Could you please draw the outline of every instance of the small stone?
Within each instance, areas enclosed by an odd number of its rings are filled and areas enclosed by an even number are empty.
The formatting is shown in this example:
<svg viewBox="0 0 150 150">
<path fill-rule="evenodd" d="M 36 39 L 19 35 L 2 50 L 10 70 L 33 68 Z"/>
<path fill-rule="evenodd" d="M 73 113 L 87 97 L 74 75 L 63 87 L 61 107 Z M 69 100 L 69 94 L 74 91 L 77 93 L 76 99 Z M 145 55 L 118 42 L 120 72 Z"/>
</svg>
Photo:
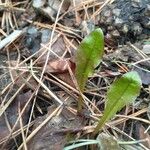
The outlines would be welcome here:
<svg viewBox="0 0 150 150">
<path fill-rule="evenodd" d="M 120 14 L 121 10 L 119 9 L 115 9 L 112 11 L 114 15 L 118 17 Z"/>
<path fill-rule="evenodd" d="M 30 50 L 31 54 L 32 54 L 39 50 L 40 49 L 41 37 L 41 33 L 34 27 L 29 27 L 27 31 L 26 38 L 25 39 L 25 43 L 26 47 Z"/>
<path fill-rule="evenodd" d="M 126 34 L 127 34 L 129 30 L 129 26 L 126 24 L 124 24 L 122 30 L 123 33 Z"/>
<path fill-rule="evenodd" d="M 111 16 L 111 11 L 109 10 L 107 11 L 103 14 L 106 18 L 107 17 Z"/>
<path fill-rule="evenodd" d="M 110 17 L 109 16 L 105 22 L 107 25 L 111 25 L 111 24 L 113 20 L 114 19 Z"/>
<path fill-rule="evenodd" d="M 145 16 L 149 16 L 150 18 L 150 4 L 148 4 L 146 9 L 144 13 Z"/>
<path fill-rule="evenodd" d="M 102 16 L 100 18 L 100 24 L 105 24 L 106 22 L 106 17 Z"/>
<path fill-rule="evenodd" d="M 140 0 L 130 0 L 135 3 L 140 3 L 142 1 Z"/>
<path fill-rule="evenodd" d="M 147 45 L 144 45 L 142 50 L 145 54 L 150 55 L 150 44 L 145 44 Z"/>
<path fill-rule="evenodd" d="M 30 27 L 27 29 L 27 33 L 30 34 L 35 34 L 39 31 L 36 30 L 38 29 L 34 27 Z"/>
<path fill-rule="evenodd" d="M 119 34 L 118 30 L 115 30 L 111 32 L 111 35 L 114 37 L 119 37 L 120 36 L 120 32 Z"/>
<path fill-rule="evenodd" d="M 142 28 L 140 24 L 138 23 L 134 23 L 133 26 L 132 30 L 134 31 L 134 35 L 140 35 L 142 32 Z"/>
<path fill-rule="evenodd" d="M 91 20 L 87 21 L 83 20 L 85 21 L 82 21 L 80 26 L 82 33 L 83 38 L 84 37 L 90 33 L 92 31 L 93 31 L 95 26 Z"/>
<path fill-rule="evenodd" d="M 42 43 L 46 43 L 50 40 L 51 34 L 51 30 L 49 29 L 45 29 L 41 31 L 42 35 L 41 37 L 41 41 Z"/>
<path fill-rule="evenodd" d="M 145 18 L 144 23 L 144 27 L 148 28 L 149 30 L 150 28 L 150 18 L 145 19 L 147 18 Z"/>
<path fill-rule="evenodd" d="M 46 2 L 46 0 L 33 0 L 33 4 L 32 4 L 34 8 L 38 8 L 43 7 Z"/>
<path fill-rule="evenodd" d="M 108 31 L 112 31 L 114 29 L 113 26 L 109 26 L 108 29 Z"/>
<path fill-rule="evenodd" d="M 124 21 L 122 19 L 118 18 L 115 19 L 115 24 L 117 27 L 121 27 L 121 25 L 122 25 Z"/>
<path fill-rule="evenodd" d="M 133 7 L 137 7 L 138 8 L 140 4 L 140 0 L 132 0 L 132 5 Z"/>
<path fill-rule="evenodd" d="M 117 32 L 115 30 L 119 30 L 118 31 L 121 36 L 117 38 L 120 44 L 123 40 L 125 44 L 127 41 L 131 41 L 134 42 L 143 38 L 148 38 L 150 34 L 150 0 L 116 0 L 109 4 L 103 8 L 100 14 L 100 21 L 99 21 L 101 24 L 101 19 L 103 23 L 102 24 L 106 31 L 106 34 L 113 34 L 117 36 L 118 36 Z M 114 32 L 111 31 L 113 31 L 114 29 Z"/>
</svg>

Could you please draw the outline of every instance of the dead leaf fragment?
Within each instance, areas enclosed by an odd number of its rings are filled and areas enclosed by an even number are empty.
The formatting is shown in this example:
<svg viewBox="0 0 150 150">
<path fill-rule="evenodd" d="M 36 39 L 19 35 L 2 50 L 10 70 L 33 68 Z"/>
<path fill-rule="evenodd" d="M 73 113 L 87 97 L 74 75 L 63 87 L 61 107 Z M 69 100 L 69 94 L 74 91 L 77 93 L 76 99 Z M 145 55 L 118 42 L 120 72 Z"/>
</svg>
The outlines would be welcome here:
<svg viewBox="0 0 150 150">
<path fill-rule="evenodd" d="M 74 115 L 66 109 L 64 108 L 62 112 L 62 113 L 57 116 L 55 116 L 48 122 L 46 126 L 41 129 L 30 141 L 28 145 L 28 149 L 31 150 L 42 150 L 40 149 L 49 150 L 54 150 L 54 149 L 58 150 L 62 150 L 67 141 L 66 136 L 68 133 L 68 132 L 64 132 L 66 128 L 70 133 L 71 129 L 72 130 L 80 128 L 82 125 L 82 119 L 77 116 Z M 49 108 L 49 110 L 48 114 L 42 117 L 36 119 L 36 123 L 34 125 L 33 130 L 47 118 L 47 115 L 51 114 L 51 111 L 52 113 L 54 108 L 53 106 Z"/>
<path fill-rule="evenodd" d="M 29 91 L 25 93 L 23 93 L 18 95 L 6 110 L 6 111 L 0 118 L 0 142 L 1 142 L 10 134 L 11 130 L 15 124 L 17 119 L 18 119 L 19 113 L 18 115 L 18 111 L 20 108 L 20 112 L 24 107 L 26 103 L 27 103 L 30 98 L 32 94 L 32 93 L 33 92 Z M 28 115 L 31 105 L 30 101 L 26 108 L 23 114 L 22 115 L 23 125 L 27 124 L 28 118 L 29 113 Z M 3 148 L 8 147 L 6 148 L 11 148 L 11 144 L 13 143 L 12 136 L 10 139 L 6 141 L 7 143 L 8 144 L 4 143 L 5 147 Z M 15 131 L 21 128 L 20 127 L 19 121 L 16 126 L 14 131 Z M 2 143 L 0 146 L 1 147 L 2 147 Z M 8 125 L 9 123 L 9 127 Z"/>
<path fill-rule="evenodd" d="M 68 72 L 68 67 L 72 68 L 70 69 L 75 69 L 75 64 L 70 61 L 70 59 L 56 59 L 58 60 L 50 61 L 49 60 L 47 67 L 46 66 L 46 71 L 44 72 L 51 73 L 63 73 Z"/>
</svg>

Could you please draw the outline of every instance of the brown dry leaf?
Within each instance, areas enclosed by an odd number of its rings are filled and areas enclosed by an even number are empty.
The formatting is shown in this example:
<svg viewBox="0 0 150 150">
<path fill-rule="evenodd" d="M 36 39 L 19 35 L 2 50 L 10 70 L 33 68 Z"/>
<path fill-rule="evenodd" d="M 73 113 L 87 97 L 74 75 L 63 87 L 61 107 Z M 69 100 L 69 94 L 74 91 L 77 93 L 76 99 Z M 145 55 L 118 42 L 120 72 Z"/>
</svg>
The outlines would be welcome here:
<svg viewBox="0 0 150 150">
<path fill-rule="evenodd" d="M 18 117 L 18 111 L 20 107 L 20 112 L 24 107 L 26 103 L 27 103 L 30 98 L 32 94 L 31 90 L 30 92 L 29 90 L 28 92 L 20 94 L 17 96 L 7 109 L 5 113 L 0 118 L 0 142 L 4 141 L 2 140 L 4 139 L 10 134 L 10 130 L 12 129 L 9 129 L 8 125 L 9 123 L 10 128 L 14 128 L 13 127 L 15 124 Z M 27 123 L 28 119 L 29 112 L 31 105 L 30 101 L 26 108 L 22 116 L 23 124 L 24 126 Z M 12 136 L 10 140 L 7 140 L 7 145 L 5 142 L 7 148 L 10 148 L 12 143 L 13 143 Z M 19 121 L 16 126 L 14 131 L 18 130 L 19 128 L 20 130 L 20 126 Z M 1 144 L 0 147 L 2 146 Z"/>
<path fill-rule="evenodd" d="M 69 73 L 67 72 L 62 74 L 57 74 L 56 76 L 63 81 L 72 87 L 76 88 L 75 87 L 75 84 L 74 84 L 72 79 Z"/>
<path fill-rule="evenodd" d="M 57 39 L 53 44 L 51 48 L 51 51 L 49 56 L 49 60 L 51 61 L 63 58 L 65 57 L 68 58 L 71 56 L 74 51 L 74 48 L 70 46 L 67 45 L 66 45 L 65 40 L 63 36 L 57 36 L 59 35 L 55 33 L 54 38 L 54 39 L 58 38 Z M 47 57 L 47 53 L 46 53 L 41 57 L 40 58 L 37 63 L 38 65 L 43 66 L 43 64 L 44 64 Z M 39 53 L 36 57 L 38 57 L 42 55 L 43 51 L 44 49 L 44 52 L 46 47 L 48 49 L 49 48 L 48 45 L 43 44 L 43 46 L 41 47 L 43 47 Z M 68 46 L 68 50 L 67 47 L 67 46 Z"/>
<path fill-rule="evenodd" d="M 75 64 L 72 59 L 73 59 L 73 57 L 71 58 L 67 58 L 69 57 L 66 52 L 66 44 L 64 40 L 64 37 L 60 36 L 52 46 L 53 54 L 51 51 L 49 58 L 48 64 L 47 64 L 45 72 L 48 73 L 57 73 L 56 76 L 67 83 L 68 84 L 74 87 L 74 85 L 70 76 L 68 72 L 68 68 L 69 66 L 74 73 L 75 68 Z M 38 63 L 39 66 L 43 67 L 45 63 L 46 55 L 44 55 L 40 60 Z M 69 49 L 70 53 L 70 55 L 74 55 L 72 54 L 74 50 L 71 46 Z M 76 44 L 75 41 L 74 44 Z M 64 56 L 63 57 L 63 58 L 60 57 Z"/>
<path fill-rule="evenodd" d="M 67 141 L 66 136 L 69 132 L 79 128 L 82 126 L 82 119 L 77 116 L 73 115 L 71 112 L 64 108 L 62 112 L 58 116 L 54 116 L 47 124 L 47 125 L 40 130 L 30 141 L 28 145 L 28 150 L 42 150 L 40 149 L 49 150 L 62 150 Z M 44 116 L 36 119 L 36 121 L 33 127 L 33 130 L 45 120 L 49 114 L 51 114 L 55 108 L 52 106 L 51 106 L 47 115 Z"/>
<path fill-rule="evenodd" d="M 75 62 L 74 64 L 71 60 L 70 62 L 70 59 L 65 59 L 63 60 L 56 60 L 48 63 L 47 67 L 46 68 L 46 72 L 49 73 L 55 73 L 56 78 L 57 77 L 66 83 L 73 87 L 75 87 L 75 86 L 72 79 L 70 74 L 68 70 L 68 67 L 71 69 L 73 74 L 74 74 L 75 70 Z"/>
<path fill-rule="evenodd" d="M 74 70 L 75 68 L 75 64 L 71 61 L 69 60 L 71 59 L 56 59 L 58 60 L 50 61 L 49 60 L 47 67 L 46 66 L 46 71 L 44 72 L 51 73 L 63 73 L 68 72 L 68 67 L 69 67 Z"/>
</svg>

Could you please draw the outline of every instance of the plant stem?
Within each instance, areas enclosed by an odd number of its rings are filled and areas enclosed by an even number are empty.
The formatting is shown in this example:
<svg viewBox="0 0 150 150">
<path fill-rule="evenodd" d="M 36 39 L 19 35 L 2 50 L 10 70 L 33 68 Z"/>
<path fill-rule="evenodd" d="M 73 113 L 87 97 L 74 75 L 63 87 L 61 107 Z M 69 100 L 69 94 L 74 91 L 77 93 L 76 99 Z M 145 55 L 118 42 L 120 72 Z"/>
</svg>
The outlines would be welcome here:
<svg viewBox="0 0 150 150">
<path fill-rule="evenodd" d="M 106 116 L 102 116 L 102 117 L 98 123 L 93 133 L 93 135 L 96 135 L 99 131 L 100 130 L 101 130 L 105 123 L 107 119 L 107 117 Z"/>
<path fill-rule="evenodd" d="M 82 95 L 80 95 L 78 101 L 78 110 L 77 110 L 79 114 L 82 110 L 83 104 L 83 99 Z"/>
</svg>

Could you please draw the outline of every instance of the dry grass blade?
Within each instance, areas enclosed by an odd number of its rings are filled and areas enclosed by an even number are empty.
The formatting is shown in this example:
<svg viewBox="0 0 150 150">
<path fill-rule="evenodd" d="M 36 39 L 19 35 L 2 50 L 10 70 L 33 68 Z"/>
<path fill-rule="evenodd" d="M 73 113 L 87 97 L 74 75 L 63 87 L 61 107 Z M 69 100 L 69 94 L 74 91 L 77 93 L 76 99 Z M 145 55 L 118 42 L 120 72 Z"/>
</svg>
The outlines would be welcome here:
<svg viewBox="0 0 150 150">
<path fill-rule="evenodd" d="M 106 0 L 101 6 L 91 17 L 91 18 L 95 18 L 95 16 L 96 16 L 101 12 L 102 8 L 108 4 L 109 3 L 111 3 L 115 0 Z"/>
<path fill-rule="evenodd" d="M 54 144 L 60 149 L 60 145 L 58 143 L 62 140 L 54 141 L 60 135 L 64 135 L 59 139 L 65 139 L 65 135 L 72 134 L 73 138 L 78 140 L 84 136 L 85 141 L 91 139 L 94 131 L 96 122 L 103 116 L 106 93 L 112 82 L 120 75 L 131 70 L 136 70 L 143 79 L 142 81 L 143 85 L 140 95 L 136 100 L 134 104 L 124 108 L 108 122 L 103 130 L 104 133 L 114 136 L 120 144 L 127 142 L 124 144 L 132 144 L 126 149 L 134 147 L 145 150 L 149 150 L 149 143 L 144 140 L 149 138 L 150 123 L 148 111 L 149 97 L 149 83 L 147 75 L 149 79 L 149 65 L 150 61 L 149 54 L 149 37 L 146 36 L 149 30 L 147 20 L 147 10 L 149 10 L 147 0 L 143 1 L 134 0 L 128 5 L 131 10 L 125 13 L 132 17 L 124 21 L 122 13 L 127 8 L 123 4 L 130 0 L 54 0 L 48 1 L 36 0 L 0 0 L 0 23 L 1 27 L 0 32 L 0 82 L 2 85 L 0 88 L 0 149 L 4 149 L 8 146 L 11 149 L 25 150 L 30 149 L 41 149 L 45 149 Z M 75 71 L 77 64 L 75 58 L 77 48 L 83 38 L 97 27 L 101 27 L 105 34 L 105 53 L 103 62 L 95 68 L 94 75 L 89 76 L 85 88 L 84 93 L 79 92 L 75 75 Z M 83 99 L 83 110 L 80 115 L 77 110 L 78 97 L 81 95 Z M 140 13 L 135 13 L 136 17 L 140 18 L 138 22 L 134 21 L 133 9 L 136 4 L 140 4 L 134 9 Z M 138 137 L 137 131 L 140 123 L 144 128 Z M 26 101 L 21 98 L 18 100 L 19 95 L 24 95 L 29 94 Z M 129 31 L 124 36 L 124 27 L 129 27 Z M 35 1 L 38 5 L 43 4 L 37 8 L 32 6 Z M 117 26 L 117 18 L 124 22 Z M 74 118 L 75 121 L 74 126 L 70 123 Z M 65 125 L 65 120 L 69 120 L 69 125 Z M 48 11 L 51 9 L 54 11 L 54 15 Z M 66 111 L 65 117 L 62 119 L 63 112 Z M 134 26 L 130 27 L 130 20 Z M 75 123 L 83 125 L 77 127 Z M 143 6 L 142 11 L 137 10 Z M 66 142 L 62 142 L 64 147 Z M 141 72 L 147 73 L 140 75 Z M 70 118 L 71 113 L 74 117 Z M 59 128 L 54 122 L 58 123 Z M 7 131 L 3 130 L 6 126 Z M 134 44 L 134 35 L 136 36 Z M 85 146 L 89 149 L 91 147 Z M 114 39 L 117 44 L 115 45 Z"/>
<path fill-rule="evenodd" d="M 23 30 L 15 30 L 14 32 L 9 35 L 1 41 L 0 42 L 0 50 L 5 47 L 12 43 L 14 41 L 20 36 L 24 33 Z"/>
<path fill-rule="evenodd" d="M 18 110 L 19 114 L 19 116 L 20 120 L 19 118 L 20 123 L 20 127 L 23 141 L 24 149 L 25 150 L 27 150 L 27 147 L 26 140 L 23 128 L 23 124 L 20 110 L 20 106 L 19 108 L 19 112 Z"/>
<path fill-rule="evenodd" d="M 51 35 L 50 42 L 49 49 L 51 49 L 52 43 L 53 38 L 55 30 L 57 23 L 60 12 L 63 4 L 64 0 L 62 0 L 62 1 L 59 7 L 56 18 L 53 29 Z M 41 74 L 40 81 L 43 77 L 43 75 L 45 71 L 46 67 L 48 63 L 49 56 L 51 51 L 48 51 L 47 55 L 44 66 L 43 65 L 43 69 Z"/>
<path fill-rule="evenodd" d="M 38 79 L 38 76 L 37 78 L 33 71 L 32 66 L 32 62 L 31 65 L 31 73 L 33 77 L 39 84 L 40 85 L 47 91 L 49 95 L 55 99 L 58 103 L 62 105 L 63 103 L 54 93 L 49 90 L 47 86 L 45 86 L 43 82 L 42 83 L 40 79 Z"/>
<path fill-rule="evenodd" d="M 13 101 L 14 99 L 22 89 L 26 84 L 27 83 L 23 83 L 16 92 L 7 102 L 7 103 L 0 108 L 0 116 L 3 114 L 8 107 Z M 32 76 L 29 76 L 26 81 L 29 81 L 31 77 Z"/>
</svg>

